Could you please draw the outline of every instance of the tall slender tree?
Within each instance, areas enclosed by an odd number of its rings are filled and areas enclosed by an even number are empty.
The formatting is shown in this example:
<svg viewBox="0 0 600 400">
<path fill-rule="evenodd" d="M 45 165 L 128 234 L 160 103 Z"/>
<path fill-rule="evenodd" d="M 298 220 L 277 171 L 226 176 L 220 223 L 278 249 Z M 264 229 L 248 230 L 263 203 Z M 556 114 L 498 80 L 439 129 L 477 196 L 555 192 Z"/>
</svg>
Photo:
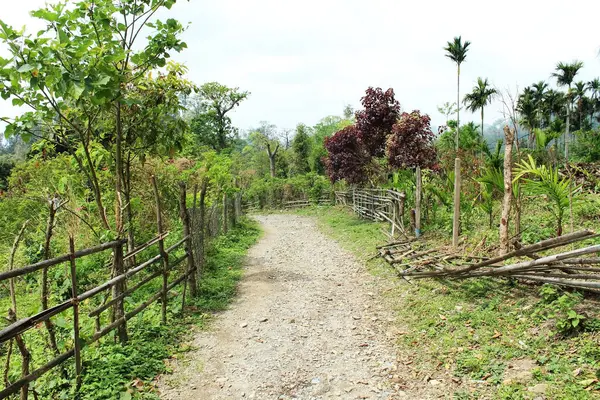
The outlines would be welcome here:
<svg viewBox="0 0 600 400">
<path fill-rule="evenodd" d="M 581 81 L 574 83 L 573 94 L 573 99 L 577 106 L 579 125 L 580 130 L 584 129 L 583 124 L 584 116 L 590 103 L 590 99 L 586 96 L 588 89 L 587 83 Z"/>
<path fill-rule="evenodd" d="M 466 40 L 463 44 L 461 36 L 453 38 L 455 39 L 451 42 L 447 42 L 447 46 L 443 49 L 446 51 L 446 56 L 456 63 L 457 67 L 457 100 L 456 105 L 460 104 L 460 67 L 462 63 L 466 60 L 466 56 L 471 42 L 467 41 Z M 456 110 L 457 118 L 457 124 L 455 137 L 456 147 L 457 151 L 459 147 L 460 115 L 460 109 L 458 106 Z"/>
<path fill-rule="evenodd" d="M 594 122 L 594 116 L 596 112 L 600 109 L 600 78 L 595 78 L 587 83 L 588 88 L 590 91 L 592 104 L 590 116 L 590 123 L 593 124 Z"/>
<path fill-rule="evenodd" d="M 568 147 L 569 141 L 570 121 L 571 91 L 571 86 L 576 75 L 583 66 L 583 62 L 579 61 L 575 61 L 569 64 L 561 62 L 558 63 L 552 76 L 556 78 L 558 86 L 566 86 L 568 87 L 566 108 L 567 114 L 565 136 L 565 158 L 568 162 Z"/>
<path fill-rule="evenodd" d="M 463 101 L 468 111 L 475 112 L 480 109 L 481 115 L 481 139 L 484 140 L 484 108 L 491 103 L 492 99 L 497 95 L 497 90 L 489 85 L 487 78 L 483 79 L 480 77 L 477 81 L 477 85 L 473 87 L 472 92 L 465 95 Z"/>
</svg>

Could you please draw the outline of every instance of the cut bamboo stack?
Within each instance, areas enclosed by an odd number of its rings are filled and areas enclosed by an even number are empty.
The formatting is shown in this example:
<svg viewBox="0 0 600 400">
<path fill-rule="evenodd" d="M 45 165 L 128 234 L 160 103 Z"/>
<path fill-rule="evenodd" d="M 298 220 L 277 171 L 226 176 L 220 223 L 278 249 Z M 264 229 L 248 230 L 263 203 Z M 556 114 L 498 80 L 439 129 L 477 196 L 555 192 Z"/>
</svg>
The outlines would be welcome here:
<svg viewBox="0 0 600 400">
<path fill-rule="evenodd" d="M 426 249 L 423 243 L 412 240 L 391 243 L 378 247 L 378 255 L 395 268 L 400 276 L 413 279 L 432 278 L 461 279 L 486 276 L 507 277 L 584 289 L 600 290 L 600 243 L 573 250 L 549 253 L 550 250 L 591 239 L 598 238 L 597 234 L 587 229 L 525 246 L 515 245 L 515 250 L 503 255 L 489 258 L 466 255 L 445 247 Z"/>
</svg>

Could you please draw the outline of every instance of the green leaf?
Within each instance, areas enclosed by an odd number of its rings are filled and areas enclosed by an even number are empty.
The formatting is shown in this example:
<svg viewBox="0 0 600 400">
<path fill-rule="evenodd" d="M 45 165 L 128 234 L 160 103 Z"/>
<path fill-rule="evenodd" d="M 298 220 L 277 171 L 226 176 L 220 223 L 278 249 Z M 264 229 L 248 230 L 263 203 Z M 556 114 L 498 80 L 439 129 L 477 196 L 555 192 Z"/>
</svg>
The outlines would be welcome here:
<svg viewBox="0 0 600 400">
<path fill-rule="evenodd" d="M 74 99 L 78 100 L 85 89 L 84 85 L 78 82 L 74 81 L 73 80 L 72 84 L 69 89 L 69 93 Z"/>
<path fill-rule="evenodd" d="M 28 72 L 34 69 L 35 67 L 29 64 L 23 64 L 22 66 L 18 68 L 17 72 L 22 73 Z"/>
<path fill-rule="evenodd" d="M 55 325 L 61 328 L 67 328 L 68 325 L 67 322 L 64 317 L 63 317 L 60 316 L 55 319 Z"/>
<path fill-rule="evenodd" d="M 12 101 L 12 105 L 15 106 L 20 106 L 24 104 L 24 101 L 18 98 L 13 98 Z"/>
<path fill-rule="evenodd" d="M 32 16 L 38 18 L 46 20 L 52 22 L 56 22 L 58 19 L 58 15 L 55 13 L 53 13 L 48 10 L 44 9 L 40 9 L 31 13 Z"/>
<path fill-rule="evenodd" d="M 106 75 L 100 75 L 99 79 L 94 84 L 97 86 L 101 86 L 106 85 L 109 81 L 110 83 L 110 76 Z"/>
<path fill-rule="evenodd" d="M 132 397 L 131 393 L 127 392 L 121 392 L 120 396 L 120 400 L 131 400 L 132 398 Z"/>
</svg>

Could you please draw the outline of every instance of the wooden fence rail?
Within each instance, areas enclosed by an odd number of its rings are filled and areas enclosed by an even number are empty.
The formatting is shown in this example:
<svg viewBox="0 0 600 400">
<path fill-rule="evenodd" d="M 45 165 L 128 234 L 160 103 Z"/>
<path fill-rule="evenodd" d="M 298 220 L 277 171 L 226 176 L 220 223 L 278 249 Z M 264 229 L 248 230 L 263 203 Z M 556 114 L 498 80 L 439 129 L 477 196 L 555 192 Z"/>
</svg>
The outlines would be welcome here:
<svg viewBox="0 0 600 400">
<path fill-rule="evenodd" d="M 163 243 L 169 232 L 163 232 L 160 202 L 156 189 L 158 235 L 124 255 L 125 239 L 119 239 L 81 250 L 76 251 L 73 239 L 69 240 L 70 253 L 21 268 L 14 269 L 0 273 L 0 283 L 8 280 L 13 288 L 16 278 L 68 262 L 71 286 L 71 293 L 69 299 L 25 318 L 17 319 L 16 301 L 13 296 L 13 309 L 9 310 L 10 325 L 0 331 L 0 344 L 16 341 L 23 358 L 23 366 L 20 379 L 7 385 L 0 392 L 0 400 L 21 391 L 21 399 L 27 399 L 30 383 L 74 356 L 77 391 L 81 382 L 82 366 L 82 348 L 95 342 L 112 331 L 117 330 L 119 341 L 124 342 L 128 340 L 126 322 L 160 299 L 161 301 L 161 319 L 163 323 L 167 322 L 166 308 L 170 292 L 178 285 L 183 284 L 182 306 L 184 301 L 186 284 L 195 283 L 196 266 L 192 254 L 192 240 L 195 233 L 191 230 L 189 214 L 185 204 L 185 185 L 181 185 L 182 199 L 180 206 L 180 214 L 184 227 L 184 237 L 166 249 Z M 53 317 L 70 309 L 73 313 L 73 348 L 61 354 L 56 353 L 52 360 L 30 372 L 30 354 L 25 345 L 23 334 Z M 111 250 L 114 277 L 80 294 L 77 277 L 77 261 L 85 257 Z M 95 318 L 95 331 L 85 342 L 80 336 L 80 304 L 84 301 L 111 289 L 111 299 L 91 310 L 86 311 L 87 317 Z M 161 289 L 147 298 L 133 309 L 125 312 L 124 300 L 138 290 L 162 276 Z M 153 248 L 157 247 L 157 254 L 144 261 L 125 270 L 124 260 L 132 260 L 143 251 Z M 176 267 L 187 260 L 187 265 L 173 281 L 169 282 L 170 274 L 177 271 Z M 101 313 L 111 309 L 110 323 L 102 328 Z M 131 278 L 148 269 L 149 273 L 127 288 L 127 284 Z M 162 268 L 149 270 L 151 266 L 160 262 Z M 186 247 L 181 255 L 175 257 L 182 247 Z"/>
</svg>

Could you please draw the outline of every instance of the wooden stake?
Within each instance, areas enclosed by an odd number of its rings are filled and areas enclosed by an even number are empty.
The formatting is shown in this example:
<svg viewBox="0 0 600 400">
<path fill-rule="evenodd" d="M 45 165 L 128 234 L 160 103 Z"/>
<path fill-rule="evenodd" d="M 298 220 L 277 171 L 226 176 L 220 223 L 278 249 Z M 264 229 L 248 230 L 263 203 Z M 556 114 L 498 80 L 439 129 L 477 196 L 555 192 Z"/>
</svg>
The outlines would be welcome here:
<svg viewBox="0 0 600 400">
<path fill-rule="evenodd" d="M 190 219 L 186 204 L 186 185 L 184 182 L 180 182 L 180 215 L 183 225 L 183 235 L 188 238 L 185 242 L 185 250 L 187 254 L 188 266 L 188 270 L 187 268 L 189 282 L 190 294 L 193 298 L 197 296 L 197 291 L 196 268 L 194 260 L 194 255 L 192 249 L 192 237 Z"/>
<path fill-rule="evenodd" d="M 77 284 L 74 238 L 70 235 L 69 240 L 70 253 L 71 257 L 70 262 L 70 269 L 72 288 L 73 316 L 74 342 L 75 369 L 76 371 L 76 382 L 75 393 L 77 394 L 81 385 L 81 376 L 82 370 L 81 353 L 79 329 L 79 306 Z"/>
<path fill-rule="evenodd" d="M 125 291 L 125 284 L 124 280 L 121 280 L 112 287 L 112 295 L 113 299 L 121 298 L 113 305 L 114 321 L 120 320 L 125 315 L 124 302 L 120 295 Z M 114 256 L 114 266 L 115 276 L 118 276 L 124 273 L 123 246 L 120 242 L 113 248 Z M 126 323 L 124 323 L 118 327 L 118 335 L 120 343 L 124 344 L 128 341 L 128 337 Z"/>
<path fill-rule="evenodd" d="M 163 269 L 162 268 L 163 285 L 161 304 L 161 322 L 166 325 L 167 321 L 167 304 L 168 300 L 167 296 L 168 276 L 169 268 L 168 255 L 165 251 L 164 247 L 162 214 L 160 198 L 157 181 L 155 176 L 152 176 L 152 182 L 154 191 L 156 207 L 156 215 L 158 236 L 160 237 L 158 242 L 159 252 L 161 256 Z"/>
<path fill-rule="evenodd" d="M 27 348 L 24 340 L 21 335 L 16 335 L 15 340 L 16 342 L 22 357 L 22 362 L 21 373 L 22 377 L 27 376 L 29 373 L 31 355 Z M 9 286 L 12 305 L 12 309 L 9 309 L 9 321 L 12 323 L 17 321 L 17 309 L 16 294 L 14 278 L 11 278 L 9 282 Z M 14 241 L 11 251 L 8 266 L 9 270 L 13 269 L 15 255 L 26 228 L 30 220 L 27 220 L 22 226 Z M 29 387 L 26 383 L 21 389 L 20 400 L 27 400 L 28 396 L 28 389 Z"/>
<path fill-rule="evenodd" d="M 454 191 L 454 203 L 453 226 L 453 235 L 452 239 L 453 247 L 458 247 L 459 241 L 460 219 L 460 202 L 461 180 L 461 162 L 458 156 L 455 160 L 455 168 Z"/>
<path fill-rule="evenodd" d="M 422 187 L 422 178 L 421 169 L 418 165 L 416 171 L 416 187 L 415 210 L 415 235 L 417 238 L 421 236 L 421 209 Z"/>
</svg>

